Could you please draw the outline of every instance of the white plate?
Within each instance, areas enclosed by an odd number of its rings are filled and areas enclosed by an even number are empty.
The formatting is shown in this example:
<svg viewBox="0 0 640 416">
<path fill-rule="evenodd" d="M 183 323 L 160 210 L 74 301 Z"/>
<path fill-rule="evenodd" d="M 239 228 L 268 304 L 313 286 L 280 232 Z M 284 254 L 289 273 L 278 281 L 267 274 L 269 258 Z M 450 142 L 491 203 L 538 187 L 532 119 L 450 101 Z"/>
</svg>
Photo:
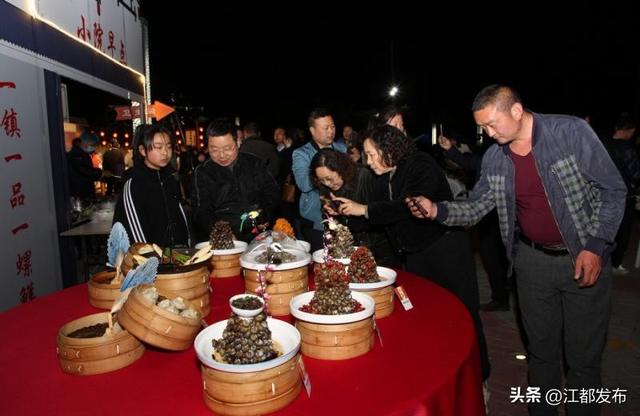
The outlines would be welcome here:
<svg viewBox="0 0 640 416">
<path fill-rule="evenodd" d="M 338 315 L 327 315 L 315 314 L 301 311 L 299 308 L 310 303 L 315 291 L 303 293 L 292 298 L 290 302 L 290 312 L 296 319 L 308 322 L 323 324 L 340 324 L 360 321 L 373 315 L 375 308 L 375 302 L 371 297 L 363 293 L 351 291 L 352 298 L 358 301 L 363 306 L 364 310 L 354 313 Z"/>
<path fill-rule="evenodd" d="M 273 270 L 279 271 L 297 268 L 307 265 L 311 262 L 311 256 L 309 253 L 293 249 L 285 249 L 286 252 L 292 254 L 297 258 L 292 262 L 288 262 L 273 266 Z M 244 253 L 240 259 L 240 265 L 244 268 L 254 270 L 264 270 L 266 266 L 266 263 L 259 263 L 255 261 L 256 257 L 262 254 L 265 250 L 254 250 L 256 251 Z"/>
<path fill-rule="evenodd" d="M 267 323 L 272 334 L 272 340 L 276 342 L 282 348 L 281 355 L 273 359 L 254 364 L 226 364 L 215 361 L 212 356 L 213 352 L 212 340 L 222 338 L 224 330 L 227 324 L 226 320 L 215 323 L 202 330 L 196 337 L 194 341 L 194 347 L 200 362 L 211 368 L 223 371 L 238 373 L 254 372 L 264 370 L 275 367 L 284 363 L 293 357 L 299 350 L 301 338 L 300 334 L 296 328 L 290 324 L 280 320 L 272 318 L 267 318 Z"/>
<path fill-rule="evenodd" d="M 325 258 L 325 248 L 314 251 L 312 255 L 313 259 L 314 262 L 319 263 L 323 263 L 325 262 L 324 258 Z M 350 258 L 334 258 L 332 259 L 346 265 L 350 264 Z M 357 247 L 354 246 L 354 251 Z"/>
<path fill-rule="evenodd" d="M 369 283 L 349 283 L 349 288 L 353 290 L 371 290 L 380 289 L 387 286 L 391 285 L 396 282 L 397 273 L 393 270 L 389 268 L 378 266 L 377 269 L 378 276 L 381 278 L 381 282 Z"/>
<path fill-rule="evenodd" d="M 234 240 L 234 248 L 232 249 L 213 250 L 213 255 L 219 256 L 224 255 L 230 255 L 243 253 L 246 249 L 248 245 L 247 243 L 242 241 Z M 206 242 L 197 243 L 194 249 L 200 249 L 211 243 L 207 240 Z"/>
</svg>

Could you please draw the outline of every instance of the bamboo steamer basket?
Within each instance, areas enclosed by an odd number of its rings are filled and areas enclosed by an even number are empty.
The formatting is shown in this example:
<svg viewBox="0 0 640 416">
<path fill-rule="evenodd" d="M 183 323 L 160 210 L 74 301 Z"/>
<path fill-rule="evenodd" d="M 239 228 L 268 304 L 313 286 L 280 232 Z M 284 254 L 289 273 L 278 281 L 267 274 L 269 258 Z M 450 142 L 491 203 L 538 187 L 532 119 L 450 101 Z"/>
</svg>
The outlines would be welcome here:
<svg viewBox="0 0 640 416">
<path fill-rule="evenodd" d="M 213 250 L 213 254 L 210 260 L 211 273 L 210 278 L 224 278 L 238 276 L 241 274 L 242 268 L 240 262 L 240 258 L 247 247 L 247 243 L 242 241 L 234 240 L 234 249 Z M 195 248 L 200 249 L 210 244 L 208 241 L 196 244 Z"/>
<path fill-rule="evenodd" d="M 302 337 L 301 350 L 304 355 L 314 358 L 329 360 L 340 360 L 352 358 L 362 355 L 370 351 L 373 347 L 375 339 L 374 336 L 374 323 L 373 318 L 368 318 L 358 322 L 343 324 L 318 324 L 301 321 L 296 321 L 296 327 L 299 331 Z"/>
<path fill-rule="evenodd" d="M 308 269 L 306 265 L 302 267 L 290 270 L 262 272 L 266 274 L 266 292 L 270 295 L 266 302 L 270 314 L 274 316 L 282 316 L 290 314 L 289 303 L 292 298 L 304 292 L 308 291 Z M 255 294 L 260 285 L 257 279 L 258 271 L 245 269 L 244 272 L 245 292 Z M 270 283 L 274 281 L 279 281 L 282 283 Z"/>
<path fill-rule="evenodd" d="M 361 304 L 362 310 L 348 314 L 336 315 L 328 315 L 316 314 L 300 311 L 301 307 L 308 304 L 313 298 L 315 292 L 307 292 L 293 298 L 290 303 L 291 312 L 296 319 L 296 326 L 301 336 L 301 350 L 304 355 L 314 358 L 329 360 L 340 360 L 352 358 L 365 354 L 372 349 L 375 341 L 374 333 L 375 325 L 374 319 L 375 307 L 375 302 L 370 296 L 357 292 L 351 292 L 352 298 Z"/>
<path fill-rule="evenodd" d="M 114 284 L 109 282 L 115 277 L 115 271 L 110 271 L 106 270 L 92 275 L 88 283 L 89 301 L 91 305 L 97 308 L 110 310 L 115 299 L 119 296 L 121 283 Z"/>
<path fill-rule="evenodd" d="M 209 279 L 209 272 L 207 266 L 187 272 L 177 273 L 158 273 L 156 278 L 155 285 L 159 290 L 166 290 L 174 293 L 182 297 L 192 303 L 192 305 L 198 307 L 202 313 L 203 317 L 208 315 L 210 311 L 209 302 L 209 294 L 210 290 Z"/>
<path fill-rule="evenodd" d="M 381 289 L 373 290 L 363 290 L 351 289 L 368 295 L 374 299 L 375 303 L 375 315 L 376 319 L 384 318 L 392 314 L 394 310 L 394 291 L 392 286 L 387 286 Z"/>
<path fill-rule="evenodd" d="M 296 259 L 292 262 L 279 264 L 268 271 L 264 271 L 266 264 L 256 262 L 256 258 L 264 251 L 257 250 L 245 253 L 241 259 L 244 274 L 245 292 L 255 294 L 260 285 L 258 278 L 259 273 L 265 273 L 266 289 L 266 293 L 269 294 L 269 298 L 266 302 L 270 314 L 274 316 L 281 316 L 290 314 L 290 309 L 289 305 L 292 298 L 304 292 L 308 291 L 308 265 L 311 261 L 311 257 L 309 253 L 300 250 L 292 249 L 287 249 L 288 252 L 295 255 Z"/>
<path fill-rule="evenodd" d="M 240 258 L 243 253 L 238 254 L 222 255 L 213 255 L 211 258 L 211 263 L 212 267 L 211 276 L 213 278 L 224 278 L 238 276 L 240 275 L 242 269 L 240 263 Z"/>
<path fill-rule="evenodd" d="M 181 351 L 189 348 L 200 329 L 200 319 L 187 318 L 165 310 L 152 303 L 141 294 L 142 289 L 149 286 L 144 285 L 136 288 L 131 292 L 123 307 L 118 314 L 118 320 L 129 332 L 137 338 L 151 345 L 168 350 Z M 174 298 L 179 295 L 168 291 L 158 290 L 158 293 L 170 299 Z M 187 299 L 184 303 L 188 306 L 193 306 Z"/>
<path fill-rule="evenodd" d="M 155 285 L 158 289 L 171 291 L 177 293 L 181 291 L 190 289 L 204 285 L 208 285 L 209 281 L 208 277 L 209 273 L 206 265 L 205 265 L 197 269 L 185 272 L 177 273 L 158 273 L 156 278 Z"/>
<path fill-rule="evenodd" d="M 123 329 L 116 334 L 93 338 L 71 338 L 66 335 L 80 328 L 101 323 L 108 322 L 108 312 L 103 312 L 86 316 L 66 324 L 58 331 L 56 351 L 62 371 L 76 375 L 88 375 L 99 374 L 114 371 L 127 366 L 139 359 L 144 354 L 144 346 L 127 331 Z"/>
<path fill-rule="evenodd" d="M 308 266 L 293 269 L 274 271 L 263 271 L 263 272 L 268 283 L 278 284 L 303 280 L 308 280 Z M 259 271 L 255 270 L 245 269 L 243 272 L 245 279 L 250 281 L 257 282 L 258 275 Z"/>
<path fill-rule="evenodd" d="M 270 315 L 275 316 L 284 316 L 290 314 L 290 302 L 292 298 L 305 292 L 309 289 L 307 288 L 304 288 L 288 293 L 270 295 L 268 300 L 266 302 Z M 247 291 L 246 293 L 255 294 L 255 292 L 251 292 Z"/>
<path fill-rule="evenodd" d="M 303 288 L 305 292 L 308 288 L 308 278 L 303 279 L 290 282 L 280 283 L 269 283 L 268 281 L 265 283 L 266 287 L 266 293 L 271 294 L 284 294 L 302 290 Z M 260 287 L 260 283 L 255 280 L 256 279 L 245 278 L 245 290 L 248 292 L 254 292 Z"/>
<path fill-rule="evenodd" d="M 232 416 L 245 416 L 260 415 L 277 411 L 287 406 L 298 397 L 301 389 L 301 384 L 299 383 L 283 394 L 261 402 L 257 402 L 250 404 L 243 404 L 227 403 L 219 401 L 212 397 L 205 391 L 204 398 L 206 406 L 217 414 Z"/>
<path fill-rule="evenodd" d="M 394 293 L 393 284 L 396 281 L 397 273 L 392 269 L 384 267 L 376 267 L 380 282 L 370 283 L 350 283 L 349 286 L 351 290 L 365 294 L 371 297 L 375 302 L 375 315 L 376 319 L 387 317 L 393 313 L 395 305 L 394 300 Z"/>
<path fill-rule="evenodd" d="M 297 366 L 300 356 L 297 354 L 288 361 L 276 367 L 260 371 L 244 373 L 235 373 L 222 371 L 205 366 L 201 366 L 201 371 L 203 383 L 203 394 L 206 406 L 217 413 L 227 415 L 257 415 L 274 412 L 286 406 L 296 398 L 300 391 L 301 383 Z"/>
<path fill-rule="evenodd" d="M 205 317 L 209 315 L 210 311 L 210 293 L 207 293 L 201 297 L 189 300 L 192 306 L 193 306 L 199 309 L 202 314 L 202 317 Z"/>
</svg>

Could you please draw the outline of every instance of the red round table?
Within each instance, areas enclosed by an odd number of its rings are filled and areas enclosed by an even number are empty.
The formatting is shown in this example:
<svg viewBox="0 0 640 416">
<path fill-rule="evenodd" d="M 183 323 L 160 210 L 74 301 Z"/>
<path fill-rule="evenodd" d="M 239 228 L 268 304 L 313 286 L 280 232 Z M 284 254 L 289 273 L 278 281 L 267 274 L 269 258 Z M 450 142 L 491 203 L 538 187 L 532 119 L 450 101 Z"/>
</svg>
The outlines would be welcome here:
<svg viewBox="0 0 640 416">
<path fill-rule="evenodd" d="M 463 305 L 451 294 L 427 280 L 404 272 L 399 272 L 396 284 L 404 287 L 415 308 L 405 312 L 397 299 L 394 314 L 378 321 L 383 343 L 378 338 L 372 351 L 360 357 L 342 361 L 326 361 L 303 357 L 311 380 L 312 390 L 309 398 L 303 389 L 297 400 L 277 414 L 289 415 L 484 415 L 478 352 L 471 319 Z M 70 321 L 99 311 L 89 305 L 86 285 L 80 285 L 43 297 L 0 314 L 0 369 L 0 415 L 204 415 L 211 414 L 203 400 L 199 363 L 193 348 L 183 352 L 167 352 L 148 347 L 142 358 L 129 367 L 110 373 L 91 376 L 74 376 L 61 372 L 56 355 L 56 336 L 60 327 Z M 212 310 L 206 321 L 212 323 L 227 318 L 230 312 L 228 297 L 244 291 L 241 277 L 224 279 L 212 279 Z M 284 320 L 293 322 L 288 315 Z"/>
</svg>

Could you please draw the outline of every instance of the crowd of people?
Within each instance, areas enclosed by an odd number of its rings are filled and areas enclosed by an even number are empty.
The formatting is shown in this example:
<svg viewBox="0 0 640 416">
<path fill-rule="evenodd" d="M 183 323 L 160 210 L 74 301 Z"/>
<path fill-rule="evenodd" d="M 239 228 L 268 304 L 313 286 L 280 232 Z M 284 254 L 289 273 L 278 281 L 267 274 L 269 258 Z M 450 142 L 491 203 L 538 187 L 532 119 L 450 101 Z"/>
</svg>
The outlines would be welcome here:
<svg viewBox="0 0 640 416">
<path fill-rule="evenodd" d="M 470 153 L 456 137 L 440 136 L 438 142 L 442 163 L 416 147 L 415 141 L 406 134 L 402 112 L 394 107 L 382 110 L 362 132 L 345 125 L 342 138 L 336 139 L 336 126 L 330 111 L 320 108 L 310 111 L 307 124 L 310 140 L 304 143 L 304 130 L 276 127 L 272 141 L 263 138 L 256 122 L 239 127 L 227 119 L 215 119 L 205 131 L 206 155 L 182 149 L 177 169 L 171 164 L 177 154 L 171 132 L 159 125 L 143 126 L 136 135 L 133 167 L 120 175 L 123 179 L 114 219 L 124 224 L 131 240 L 186 247 L 207 239 L 214 222 L 228 220 L 237 238 L 248 242 L 278 217 L 285 217 L 296 226 L 298 237 L 309 242 L 313 251 L 323 246 L 324 220 L 330 215 L 349 227 L 357 244 L 369 246 L 379 264 L 399 268 L 432 280 L 454 294 L 466 306 L 475 324 L 484 381 L 490 376 L 490 362 L 478 310 L 509 310 L 510 280 L 514 280 L 526 335 L 529 361 L 529 384 L 545 391 L 561 386 L 561 354 L 567 367 L 566 387 L 595 388 L 600 387 L 601 359 L 605 344 L 610 308 L 610 272 L 625 273 L 621 258 L 627 245 L 634 206 L 633 198 L 640 185 L 640 160 L 635 143 L 636 121 L 627 114 L 620 116 L 611 139 L 601 140 L 584 120 L 572 116 L 540 114 L 527 110 L 517 92 L 506 85 L 491 85 L 478 92 L 471 108 L 475 122 L 495 142 L 483 155 Z M 68 156 L 75 173 L 82 172 L 84 196 L 92 183 L 104 174 L 87 163 L 92 144 L 83 136 Z M 475 237 L 492 289 L 492 302 L 480 306 L 471 234 Z M 595 404 L 573 404 L 572 414 L 597 414 Z M 452 171 L 463 172 L 470 190 L 457 191 Z M 544 401 L 532 404 L 531 414 L 556 414 Z"/>
</svg>

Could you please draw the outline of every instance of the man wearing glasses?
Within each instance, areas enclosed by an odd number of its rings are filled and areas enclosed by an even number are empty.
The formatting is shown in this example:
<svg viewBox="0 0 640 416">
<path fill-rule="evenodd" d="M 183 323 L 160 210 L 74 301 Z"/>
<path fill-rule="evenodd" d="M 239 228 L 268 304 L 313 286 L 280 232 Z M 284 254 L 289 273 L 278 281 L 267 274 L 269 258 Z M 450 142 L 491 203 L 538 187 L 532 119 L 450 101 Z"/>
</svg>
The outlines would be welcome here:
<svg viewBox="0 0 640 416">
<path fill-rule="evenodd" d="M 208 151 L 210 158 L 196 168 L 194 172 L 191 196 L 195 229 L 198 241 L 208 240 L 213 225 L 216 221 L 224 220 L 229 222 L 236 238 L 249 243 L 258 231 L 256 225 L 271 222 L 280 196 L 280 190 L 275 180 L 262 160 L 253 155 L 239 152 L 239 145 L 236 134 L 236 127 L 226 119 L 216 119 L 207 128 Z M 254 211 L 260 211 L 260 216 L 253 221 L 247 216 Z"/>
</svg>

